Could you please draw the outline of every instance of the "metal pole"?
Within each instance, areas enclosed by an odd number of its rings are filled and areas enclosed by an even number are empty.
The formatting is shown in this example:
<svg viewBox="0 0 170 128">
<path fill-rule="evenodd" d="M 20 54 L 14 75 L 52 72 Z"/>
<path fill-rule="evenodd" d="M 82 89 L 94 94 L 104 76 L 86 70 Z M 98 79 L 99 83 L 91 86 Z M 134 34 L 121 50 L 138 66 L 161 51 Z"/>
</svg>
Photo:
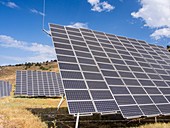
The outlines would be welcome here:
<svg viewBox="0 0 170 128">
<path fill-rule="evenodd" d="M 44 29 L 45 16 L 45 2 L 47 1 L 43 0 L 43 9 L 42 22 L 42 29 Z"/>
<path fill-rule="evenodd" d="M 60 107 L 63 102 L 64 98 L 64 97 L 63 95 L 57 107 L 57 111 L 58 111 Z"/>
<path fill-rule="evenodd" d="M 79 120 L 79 114 L 78 112 L 77 116 L 75 128 L 78 128 Z"/>
<path fill-rule="evenodd" d="M 46 30 L 45 29 L 45 14 L 46 8 L 45 10 L 46 6 L 46 2 L 47 1 L 43 0 L 43 8 L 42 21 L 42 28 L 43 32 L 44 32 L 50 36 L 51 36 L 51 32 Z"/>
<path fill-rule="evenodd" d="M 155 117 L 155 123 L 157 123 L 157 117 Z"/>
</svg>

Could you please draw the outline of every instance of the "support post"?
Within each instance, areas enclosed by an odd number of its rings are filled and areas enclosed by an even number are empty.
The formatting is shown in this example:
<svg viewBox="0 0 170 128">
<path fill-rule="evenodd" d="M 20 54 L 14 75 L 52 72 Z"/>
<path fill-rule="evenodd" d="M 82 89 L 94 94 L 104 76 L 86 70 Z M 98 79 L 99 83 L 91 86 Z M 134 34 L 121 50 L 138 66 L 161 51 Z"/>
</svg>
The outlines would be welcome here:
<svg viewBox="0 0 170 128">
<path fill-rule="evenodd" d="M 78 128 L 79 120 L 79 112 L 77 115 L 75 128 Z"/>
<path fill-rule="evenodd" d="M 64 100 L 64 95 L 63 95 L 57 107 L 57 111 L 58 111 L 60 107 Z"/>
<path fill-rule="evenodd" d="M 155 117 L 155 123 L 157 123 L 157 117 Z"/>
</svg>

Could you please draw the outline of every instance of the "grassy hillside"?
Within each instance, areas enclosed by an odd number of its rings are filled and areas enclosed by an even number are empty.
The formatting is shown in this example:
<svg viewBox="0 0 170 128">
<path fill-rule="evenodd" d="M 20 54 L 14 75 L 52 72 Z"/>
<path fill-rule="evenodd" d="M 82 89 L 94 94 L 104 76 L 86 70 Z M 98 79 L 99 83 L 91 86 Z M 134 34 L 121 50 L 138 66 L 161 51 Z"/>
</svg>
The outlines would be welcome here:
<svg viewBox="0 0 170 128">
<path fill-rule="evenodd" d="M 26 64 L 21 65 L 23 64 L 19 64 L 15 66 L 16 65 L 12 66 L 4 66 L 0 67 L 0 80 L 4 80 L 11 81 L 9 82 L 13 85 L 15 85 L 15 78 L 16 80 L 15 75 L 17 74 L 15 74 L 17 70 L 33 70 L 48 71 L 53 71 L 58 72 L 58 69 L 57 62 L 46 62 L 42 63 L 34 63 L 30 65 L 28 64 L 24 65 Z"/>
</svg>

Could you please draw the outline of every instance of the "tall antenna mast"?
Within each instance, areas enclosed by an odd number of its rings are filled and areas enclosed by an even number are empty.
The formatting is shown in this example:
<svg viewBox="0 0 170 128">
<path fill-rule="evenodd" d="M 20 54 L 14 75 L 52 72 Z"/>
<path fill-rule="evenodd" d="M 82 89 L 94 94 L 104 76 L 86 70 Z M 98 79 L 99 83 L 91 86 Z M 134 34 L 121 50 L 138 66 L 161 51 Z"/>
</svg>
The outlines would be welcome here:
<svg viewBox="0 0 170 128">
<path fill-rule="evenodd" d="M 47 1 L 43 0 L 43 9 L 42 22 L 42 28 L 43 32 L 44 32 L 50 36 L 51 36 L 50 31 L 49 33 L 46 29 L 45 31 L 45 24 L 44 26 L 45 22 L 45 6 L 46 8 L 45 4 L 46 2 Z"/>
</svg>

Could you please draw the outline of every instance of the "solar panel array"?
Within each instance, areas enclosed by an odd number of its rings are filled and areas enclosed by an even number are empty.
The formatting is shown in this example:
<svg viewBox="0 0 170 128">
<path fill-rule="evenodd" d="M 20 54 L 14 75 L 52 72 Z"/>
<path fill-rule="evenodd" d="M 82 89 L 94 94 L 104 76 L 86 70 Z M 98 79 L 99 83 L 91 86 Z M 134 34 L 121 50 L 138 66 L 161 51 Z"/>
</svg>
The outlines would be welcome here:
<svg viewBox="0 0 170 128">
<path fill-rule="evenodd" d="M 12 84 L 11 86 L 9 82 L 0 80 L 0 98 L 8 96 L 10 96 L 10 92 L 12 91 Z"/>
<path fill-rule="evenodd" d="M 46 72 L 38 71 L 24 70 L 22 71 L 17 71 L 16 74 L 16 84 L 15 95 L 32 96 L 44 96 L 48 97 L 59 96 L 63 94 L 63 86 L 62 86 L 60 77 L 59 73 L 53 72 Z"/>
<path fill-rule="evenodd" d="M 70 114 L 74 114 L 81 113 L 79 114 L 94 113 L 104 113 L 120 111 L 124 118 L 134 118 L 144 116 L 151 117 L 149 116 L 166 115 L 170 115 L 170 54 L 164 47 L 149 44 L 144 41 L 108 34 L 87 29 L 80 28 L 80 29 L 51 24 L 50 25 L 51 33 L 56 52 L 64 88 L 65 94 L 67 99 L 69 111 Z"/>
</svg>

